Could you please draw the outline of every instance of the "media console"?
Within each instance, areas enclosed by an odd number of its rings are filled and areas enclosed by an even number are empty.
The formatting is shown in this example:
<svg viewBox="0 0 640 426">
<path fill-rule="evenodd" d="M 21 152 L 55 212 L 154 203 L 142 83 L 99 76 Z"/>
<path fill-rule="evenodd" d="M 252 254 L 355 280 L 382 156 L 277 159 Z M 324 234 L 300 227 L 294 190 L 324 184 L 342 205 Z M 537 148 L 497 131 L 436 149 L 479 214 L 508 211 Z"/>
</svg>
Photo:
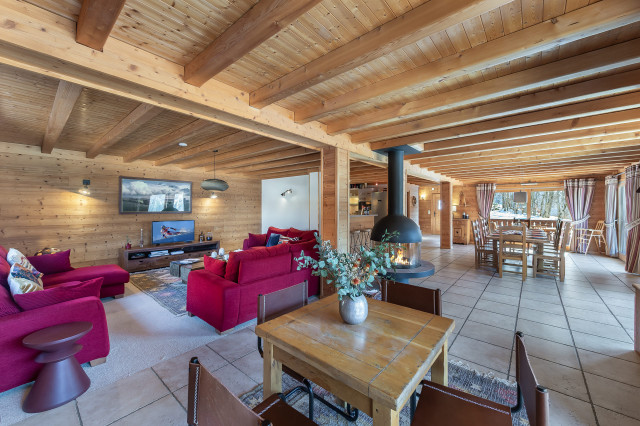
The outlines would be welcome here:
<svg viewBox="0 0 640 426">
<path fill-rule="evenodd" d="M 164 267 L 169 266 L 171 261 L 192 258 L 200 258 L 214 250 L 218 250 L 220 246 L 220 241 L 208 241 L 200 243 L 182 243 L 161 245 L 127 249 L 121 248 L 119 258 L 121 267 L 129 272 L 134 272 Z"/>
</svg>

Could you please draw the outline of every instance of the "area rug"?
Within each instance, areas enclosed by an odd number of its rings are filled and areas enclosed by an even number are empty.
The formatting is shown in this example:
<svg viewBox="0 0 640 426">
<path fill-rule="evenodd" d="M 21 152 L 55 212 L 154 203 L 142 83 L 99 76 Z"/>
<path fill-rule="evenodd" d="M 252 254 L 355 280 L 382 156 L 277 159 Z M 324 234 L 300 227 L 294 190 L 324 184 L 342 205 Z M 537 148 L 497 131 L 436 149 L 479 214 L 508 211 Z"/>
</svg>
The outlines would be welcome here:
<svg viewBox="0 0 640 426">
<path fill-rule="evenodd" d="M 491 374 L 481 373 L 460 362 L 452 361 L 449 365 L 449 386 L 462 391 L 503 404 L 511 406 L 515 405 L 517 397 L 517 389 L 514 383 L 495 377 Z M 348 425 L 367 426 L 372 425 L 372 419 L 367 415 L 360 413 L 356 422 L 349 422 L 329 409 L 321 403 L 316 402 L 314 406 L 314 421 L 320 425 Z M 253 408 L 262 401 L 262 384 L 245 394 L 241 398 L 244 403 Z M 308 417 L 308 398 L 305 393 L 300 393 L 287 402 L 297 410 Z M 513 426 L 530 426 L 525 411 L 523 410 L 514 414 Z M 408 403 L 400 413 L 400 425 L 410 425 Z M 283 390 L 290 389 L 300 384 L 285 374 L 283 378 Z M 326 390 L 314 385 L 314 391 L 329 400 L 333 398 Z"/>
<path fill-rule="evenodd" d="M 170 276 L 169 267 L 134 273 L 130 275 L 130 282 L 136 287 L 146 294 L 152 297 L 156 302 L 176 316 L 180 316 L 186 314 L 186 305 L 187 285 L 178 277 Z"/>
</svg>

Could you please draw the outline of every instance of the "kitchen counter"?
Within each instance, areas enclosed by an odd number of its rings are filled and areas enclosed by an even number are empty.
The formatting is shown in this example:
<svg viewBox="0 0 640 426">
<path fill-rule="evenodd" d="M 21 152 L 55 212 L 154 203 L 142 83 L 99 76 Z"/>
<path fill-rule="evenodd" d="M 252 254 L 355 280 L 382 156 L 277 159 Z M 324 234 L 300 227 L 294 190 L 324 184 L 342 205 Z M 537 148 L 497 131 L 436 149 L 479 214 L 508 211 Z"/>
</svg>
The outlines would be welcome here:
<svg viewBox="0 0 640 426">
<path fill-rule="evenodd" d="M 374 222 L 374 218 L 378 215 L 374 214 L 369 215 L 350 215 L 350 231 L 359 230 L 369 229 L 373 228 Z"/>
</svg>

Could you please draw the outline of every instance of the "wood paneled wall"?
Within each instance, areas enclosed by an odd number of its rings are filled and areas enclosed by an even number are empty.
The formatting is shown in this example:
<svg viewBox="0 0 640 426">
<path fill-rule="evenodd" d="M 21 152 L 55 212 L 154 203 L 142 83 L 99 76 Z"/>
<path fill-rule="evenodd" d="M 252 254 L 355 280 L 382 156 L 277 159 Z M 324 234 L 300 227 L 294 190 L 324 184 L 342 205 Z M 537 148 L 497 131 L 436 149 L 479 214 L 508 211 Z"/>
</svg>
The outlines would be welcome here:
<svg viewBox="0 0 640 426">
<path fill-rule="evenodd" d="M 432 223 L 432 193 L 440 193 L 440 184 L 435 183 L 431 186 L 420 186 L 418 191 L 419 205 L 419 225 L 423 234 L 433 234 Z"/>
<path fill-rule="evenodd" d="M 420 220 L 419 222 L 420 212 L 420 206 L 417 201 L 419 198 L 419 186 L 414 184 L 407 183 L 406 188 L 406 192 L 409 193 L 409 200 L 406 200 L 410 203 L 407 206 L 407 212 L 409 213 L 406 215 L 420 226 Z M 416 198 L 416 204 L 412 206 L 410 202 L 412 196 Z"/>
<path fill-rule="evenodd" d="M 128 235 L 134 247 L 138 244 L 142 227 L 145 245 L 151 243 L 151 222 L 155 220 L 195 220 L 196 233 L 210 231 L 227 251 L 240 248 L 248 233 L 259 233 L 261 221 L 261 188 L 259 180 L 218 175 L 229 182 L 230 187 L 216 199 L 208 198 L 210 193 L 200 188 L 201 180 L 213 177 L 202 172 L 186 171 L 172 166 L 154 167 L 148 162 L 123 163 L 119 157 L 101 156 L 90 161 L 82 152 L 55 150 L 53 155 L 41 154 L 39 147 L 0 143 L 0 169 L 2 173 L 0 184 L 2 199 L 0 203 L 0 244 L 8 248 L 14 247 L 29 255 L 44 247 L 71 249 L 71 261 L 74 266 L 110 263 L 117 263 L 118 249 L 124 246 Z M 119 214 L 119 176 L 184 180 L 193 182 L 193 206 L 191 214 Z M 83 179 L 91 179 L 90 197 L 78 194 Z"/>
</svg>

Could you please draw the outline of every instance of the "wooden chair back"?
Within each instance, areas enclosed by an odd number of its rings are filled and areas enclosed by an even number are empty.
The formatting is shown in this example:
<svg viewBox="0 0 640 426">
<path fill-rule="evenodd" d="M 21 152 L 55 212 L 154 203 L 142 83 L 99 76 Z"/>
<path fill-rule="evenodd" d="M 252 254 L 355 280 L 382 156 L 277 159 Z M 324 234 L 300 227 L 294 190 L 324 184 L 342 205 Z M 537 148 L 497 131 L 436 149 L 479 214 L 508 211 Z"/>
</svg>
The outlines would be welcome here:
<svg viewBox="0 0 640 426">
<path fill-rule="evenodd" d="M 257 323 L 260 324 L 300 308 L 308 304 L 308 283 L 306 280 L 298 284 L 267 294 L 262 294 L 258 295 L 258 300 Z"/>
<path fill-rule="evenodd" d="M 222 426 L 231 424 L 239 426 L 262 426 L 270 423 L 254 412 L 230 391 L 203 366 L 199 363 L 198 358 L 194 356 L 189 363 L 188 399 L 187 420 L 188 426 Z"/>
<path fill-rule="evenodd" d="M 559 241 L 559 246 L 556 248 L 559 252 L 562 257 L 566 253 L 566 248 L 569 242 L 570 234 L 570 229 L 571 223 L 568 221 L 563 224 L 560 232 Z"/>
<path fill-rule="evenodd" d="M 441 290 L 421 287 L 388 280 L 382 280 L 381 285 L 381 298 L 383 301 L 407 307 L 440 316 L 442 315 L 442 311 Z"/>
<path fill-rule="evenodd" d="M 524 224 L 520 225 L 504 226 L 500 228 L 499 233 L 500 233 L 499 238 L 500 252 L 505 253 L 513 249 L 519 249 L 526 250 L 526 226 Z M 519 232 L 519 235 L 513 232 Z"/>
<path fill-rule="evenodd" d="M 517 332 L 515 337 L 516 349 L 516 380 L 518 384 L 518 407 L 523 402 L 531 426 L 549 426 L 549 394 L 546 388 L 539 385 L 536 378 L 530 363 L 524 342 L 522 332 Z"/>
<path fill-rule="evenodd" d="M 596 224 L 595 228 L 594 229 L 594 234 L 601 234 L 601 236 L 604 232 L 604 220 L 599 220 Z"/>
</svg>

